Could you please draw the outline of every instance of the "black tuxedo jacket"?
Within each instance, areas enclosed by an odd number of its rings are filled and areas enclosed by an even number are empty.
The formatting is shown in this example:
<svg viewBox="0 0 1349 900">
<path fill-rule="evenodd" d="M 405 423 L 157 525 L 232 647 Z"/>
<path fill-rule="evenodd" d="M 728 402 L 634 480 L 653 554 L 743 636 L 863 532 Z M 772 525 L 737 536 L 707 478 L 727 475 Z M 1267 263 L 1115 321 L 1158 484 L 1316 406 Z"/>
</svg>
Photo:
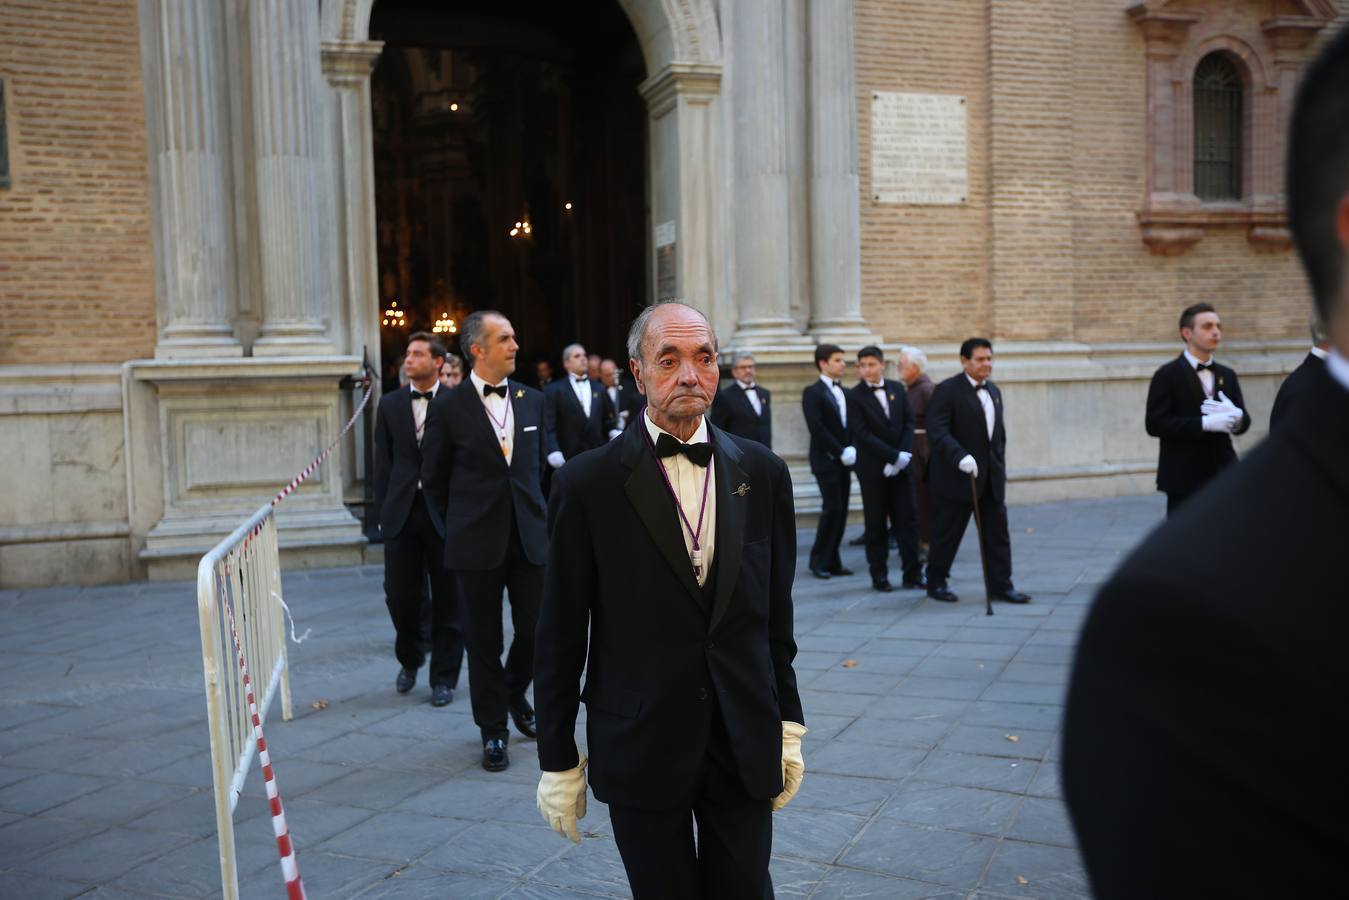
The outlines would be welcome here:
<svg viewBox="0 0 1349 900">
<path fill-rule="evenodd" d="M 840 457 L 843 449 L 854 444 L 853 425 L 851 419 L 845 427 L 838 405 L 830 391 L 819 378 L 802 391 L 802 410 L 810 434 L 809 461 L 812 472 L 816 474 L 830 474 L 844 469 Z M 846 403 L 848 393 L 844 389 L 843 394 Z"/>
<path fill-rule="evenodd" d="M 1198 489 L 1226 466 L 1237 459 L 1229 434 L 1203 432 L 1201 406 L 1206 397 L 1197 373 L 1182 354 L 1157 370 L 1152 379 L 1147 399 L 1145 426 L 1148 434 L 1160 438 L 1160 452 L 1156 482 L 1159 490 L 1170 493 L 1189 493 Z M 1220 390 L 1244 412 L 1243 420 L 1235 433 L 1242 434 L 1248 429 L 1251 421 L 1244 402 L 1236 374 L 1230 367 L 1214 364 L 1215 396 Z"/>
<path fill-rule="evenodd" d="M 602 446 L 608 439 L 608 432 L 617 425 L 615 411 L 601 382 L 592 378 L 588 381 L 592 397 L 589 417 L 585 412 L 572 386 L 570 374 L 564 379 L 556 380 L 548 385 L 545 394 L 549 407 L 555 449 L 560 449 L 567 461 L 587 450 Z"/>
<path fill-rule="evenodd" d="M 733 382 L 720 390 L 714 399 L 710 415 L 711 422 L 724 430 L 741 437 L 749 438 L 771 448 L 771 418 L 772 414 L 771 393 L 757 384 L 755 389 L 761 404 L 762 414 L 756 413 L 743 388 L 737 382 Z"/>
<path fill-rule="evenodd" d="M 480 571 L 497 568 L 506 557 L 514 518 L 526 557 L 537 566 L 546 562 L 547 536 L 541 478 L 546 456 L 545 403 L 542 393 L 512 379 L 507 383 L 513 421 L 513 453 L 509 466 L 478 390 L 471 379 L 467 378 L 456 388 L 439 391 L 429 406 L 423 441 L 422 483 L 432 514 L 446 540 L 445 565 L 449 570 Z"/>
<path fill-rule="evenodd" d="M 1005 456 L 1006 437 L 1002 396 L 999 388 L 989 380 L 987 389 L 994 403 L 995 421 L 993 436 L 989 438 L 983 406 L 967 376 L 963 372 L 941 382 L 934 390 L 925 416 L 930 455 L 928 473 L 931 495 L 971 503 L 969 476 L 958 469 L 958 463 L 968 453 L 978 465 L 977 492 L 982 497 L 985 490 L 992 490 L 995 500 L 1005 500 L 1006 467 Z"/>
<path fill-rule="evenodd" d="M 381 397 L 377 409 L 374 446 L 374 509 L 383 539 L 392 539 L 400 534 L 411 510 L 418 488 L 423 458 L 421 447 L 417 443 L 412 408 L 411 387 L 404 386 Z M 437 390 L 437 397 L 447 392 L 442 388 Z M 428 400 L 428 420 L 430 412 Z"/>
<path fill-rule="evenodd" d="M 540 765 L 544 771 L 563 771 L 578 764 L 574 734 L 579 701 L 586 702 L 590 782 L 598 799 L 646 809 L 671 809 L 693 801 L 706 757 L 714 705 L 719 705 L 738 772 L 751 798 L 771 798 L 781 792 L 782 721 L 804 722 L 792 664 L 794 654 L 792 585 L 797 557 L 792 483 L 786 465 L 767 448 L 710 426 L 715 465 L 716 549 L 708 591 L 697 584 L 685 546 L 676 507 L 642 428 L 632 428 L 605 447 L 582 455 L 555 473 L 549 508 L 551 544 L 536 638 L 535 687 Z M 583 668 L 586 688 L 577 692 Z"/>
<path fill-rule="evenodd" d="M 1316 372 L 1324 373 L 1326 366 L 1324 360 L 1310 352 L 1299 366 L 1285 378 L 1277 393 L 1270 416 L 1270 429 L 1277 427 L 1294 405 L 1301 400 L 1315 381 Z"/>
<path fill-rule="evenodd" d="M 1340 736 L 1349 728 L 1349 672 L 1343 661 L 1349 622 L 1344 557 L 1349 544 L 1349 391 L 1319 370 L 1283 425 L 1158 528 L 1107 582 L 1092 606 L 1079 644 L 1066 709 L 1062 766 L 1064 791 L 1096 898 L 1314 897 L 1349 878 L 1349 788 Z"/>
<path fill-rule="evenodd" d="M 613 427 L 618 427 L 617 422 L 618 415 L 623 412 L 628 412 L 625 428 L 640 420 L 640 415 L 646 404 L 646 398 L 632 385 L 621 381 L 617 386 L 617 403 L 610 397 L 610 401 L 616 421 Z M 602 388 L 607 397 L 609 391 L 607 386 Z"/>
<path fill-rule="evenodd" d="M 850 404 L 850 422 L 854 422 L 854 435 L 857 454 L 856 472 L 859 478 L 884 478 L 883 466 L 895 462 L 901 451 L 913 452 L 914 422 L 904 386 L 898 381 L 885 379 L 884 383 L 889 409 L 888 414 L 873 390 L 862 380 L 847 393 Z"/>
</svg>

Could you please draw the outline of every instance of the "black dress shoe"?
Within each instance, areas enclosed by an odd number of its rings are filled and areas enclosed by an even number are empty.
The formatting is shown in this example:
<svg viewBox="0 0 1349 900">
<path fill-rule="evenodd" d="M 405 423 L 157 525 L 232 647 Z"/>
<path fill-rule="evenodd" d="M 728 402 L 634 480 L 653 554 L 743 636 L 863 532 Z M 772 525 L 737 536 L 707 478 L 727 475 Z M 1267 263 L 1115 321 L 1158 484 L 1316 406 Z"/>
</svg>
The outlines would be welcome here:
<svg viewBox="0 0 1349 900">
<path fill-rule="evenodd" d="M 842 577 L 851 576 L 855 573 L 853 571 L 842 566 L 838 566 L 829 570 L 829 574 L 832 576 L 837 576 Z"/>
<path fill-rule="evenodd" d="M 996 593 L 991 596 L 992 600 L 1016 604 L 1026 604 L 1030 602 L 1031 596 L 1013 589 L 1000 593 Z"/>
<path fill-rule="evenodd" d="M 528 702 L 522 699 L 512 704 L 509 709 L 510 716 L 520 734 L 534 739 L 537 735 L 535 712 Z"/>
<path fill-rule="evenodd" d="M 435 707 L 443 707 L 449 705 L 453 699 L 453 690 L 447 685 L 435 685 L 433 688 L 431 704 Z"/>
<path fill-rule="evenodd" d="M 830 578 L 831 576 L 829 572 L 822 569 L 811 567 L 810 572 L 815 578 L 826 580 Z"/>
<path fill-rule="evenodd" d="M 848 542 L 849 546 L 863 546 L 866 541 L 866 535 L 864 531 L 863 533 Z"/>
<path fill-rule="evenodd" d="M 872 584 L 873 590 L 880 592 L 891 592 L 894 590 L 894 586 L 887 580 L 873 580 Z"/>
<path fill-rule="evenodd" d="M 924 576 L 920 576 L 915 579 L 903 581 L 901 587 L 906 590 L 917 589 L 925 589 L 927 586 L 927 582 Z"/>
<path fill-rule="evenodd" d="M 415 686 L 417 669 L 409 669 L 404 667 L 400 669 L 399 673 L 396 679 L 396 689 L 399 694 L 406 694 Z"/>
<path fill-rule="evenodd" d="M 948 602 L 953 603 L 958 601 L 958 596 L 947 587 L 943 585 L 935 587 L 929 585 L 927 591 L 927 596 L 932 599 L 943 602 Z"/>
<path fill-rule="evenodd" d="M 497 738 L 485 742 L 483 748 L 482 765 L 485 770 L 495 772 L 505 770 L 509 765 L 509 760 L 507 752 L 507 745 L 504 739 Z"/>
</svg>

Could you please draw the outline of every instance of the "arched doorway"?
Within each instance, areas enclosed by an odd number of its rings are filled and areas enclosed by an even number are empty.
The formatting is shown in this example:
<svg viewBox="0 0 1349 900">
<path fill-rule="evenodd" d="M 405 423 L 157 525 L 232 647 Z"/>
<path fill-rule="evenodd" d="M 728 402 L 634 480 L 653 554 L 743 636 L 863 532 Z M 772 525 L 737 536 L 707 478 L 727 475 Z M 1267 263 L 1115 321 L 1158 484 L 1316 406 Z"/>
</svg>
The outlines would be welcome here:
<svg viewBox="0 0 1349 900">
<path fill-rule="evenodd" d="M 578 340 L 597 353 L 619 356 L 627 324 L 647 298 L 647 117 L 638 87 L 646 77 L 641 49 L 627 17 L 616 1 L 596 2 L 582 18 L 561 5 L 537 1 L 513 5 L 508 14 L 485 0 L 379 0 L 370 19 L 370 36 L 385 43 L 371 80 L 372 133 L 379 295 L 382 309 L 396 302 L 408 324 L 404 329 L 381 328 L 386 372 L 401 351 L 401 336 L 445 317 L 457 321 L 474 309 L 497 308 L 512 319 L 523 348 L 518 377 L 532 379 L 534 358 L 548 358 L 556 369 L 562 345 Z"/>
</svg>

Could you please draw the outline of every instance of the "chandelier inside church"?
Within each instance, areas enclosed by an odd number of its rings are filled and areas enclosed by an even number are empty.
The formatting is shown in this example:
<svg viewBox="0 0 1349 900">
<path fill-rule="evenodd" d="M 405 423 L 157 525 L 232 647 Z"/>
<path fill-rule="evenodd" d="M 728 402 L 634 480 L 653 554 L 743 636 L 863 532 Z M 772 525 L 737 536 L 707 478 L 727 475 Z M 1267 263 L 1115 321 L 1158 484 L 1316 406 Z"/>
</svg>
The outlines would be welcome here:
<svg viewBox="0 0 1349 900">
<path fill-rule="evenodd" d="M 384 310 L 382 316 L 382 326 L 390 328 L 403 328 L 407 327 L 407 320 L 403 310 L 398 308 L 398 301 L 391 301 L 390 307 Z"/>
</svg>

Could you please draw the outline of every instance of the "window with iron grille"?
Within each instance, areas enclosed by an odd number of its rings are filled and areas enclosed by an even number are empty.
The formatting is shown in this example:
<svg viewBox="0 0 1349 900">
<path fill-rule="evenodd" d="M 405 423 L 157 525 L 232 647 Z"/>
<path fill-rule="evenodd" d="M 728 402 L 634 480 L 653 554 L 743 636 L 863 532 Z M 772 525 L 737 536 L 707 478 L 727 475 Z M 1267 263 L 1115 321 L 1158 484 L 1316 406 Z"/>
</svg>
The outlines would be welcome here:
<svg viewBox="0 0 1349 900">
<path fill-rule="evenodd" d="M 1204 56 L 1196 68 L 1193 87 L 1194 159 L 1193 173 L 1195 193 L 1203 201 L 1239 200 L 1242 195 L 1242 173 L 1243 87 L 1240 73 L 1228 54 L 1217 52 Z"/>
</svg>

